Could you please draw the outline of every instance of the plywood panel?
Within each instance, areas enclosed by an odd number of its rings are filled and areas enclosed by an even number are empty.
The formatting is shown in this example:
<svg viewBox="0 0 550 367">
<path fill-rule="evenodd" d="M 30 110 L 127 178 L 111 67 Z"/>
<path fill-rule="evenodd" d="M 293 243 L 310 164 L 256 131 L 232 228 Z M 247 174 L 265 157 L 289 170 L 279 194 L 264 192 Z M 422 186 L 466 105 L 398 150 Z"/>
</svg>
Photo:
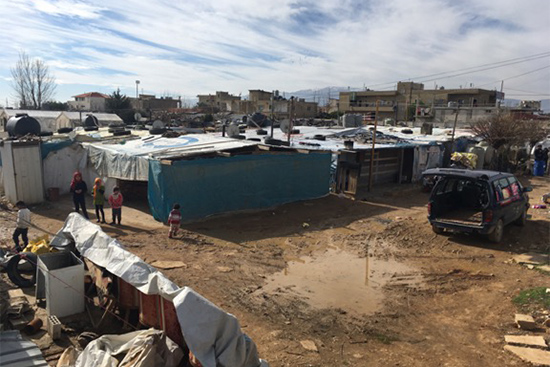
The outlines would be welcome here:
<svg viewBox="0 0 550 367">
<path fill-rule="evenodd" d="M 15 169 L 15 177 L 17 196 L 17 200 L 22 200 L 29 204 L 42 202 L 44 198 L 42 168 L 40 152 L 40 145 L 32 145 L 30 146 L 13 146 L 13 161 Z"/>
</svg>

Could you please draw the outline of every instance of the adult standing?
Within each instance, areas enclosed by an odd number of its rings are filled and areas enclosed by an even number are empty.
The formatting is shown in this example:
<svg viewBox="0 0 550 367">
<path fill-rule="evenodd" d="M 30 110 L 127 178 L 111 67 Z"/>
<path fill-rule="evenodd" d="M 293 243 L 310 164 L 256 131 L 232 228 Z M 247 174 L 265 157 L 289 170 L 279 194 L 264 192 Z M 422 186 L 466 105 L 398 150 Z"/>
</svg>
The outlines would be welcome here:
<svg viewBox="0 0 550 367">
<path fill-rule="evenodd" d="M 546 158 L 541 144 L 540 144 L 536 146 L 534 153 L 534 167 L 533 171 L 534 176 L 542 176 L 544 175 L 547 156 Z"/>
<path fill-rule="evenodd" d="M 85 195 L 87 191 L 87 184 L 83 181 L 81 173 L 77 171 L 73 174 L 73 178 L 71 182 L 71 186 L 70 190 L 73 194 L 73 200 L 76 212 L 79 212 L 79 209 L 82 209 L 82 215 L 87 219 L 89 219 L 86 208 L 85 201 Z"/>
</svg>

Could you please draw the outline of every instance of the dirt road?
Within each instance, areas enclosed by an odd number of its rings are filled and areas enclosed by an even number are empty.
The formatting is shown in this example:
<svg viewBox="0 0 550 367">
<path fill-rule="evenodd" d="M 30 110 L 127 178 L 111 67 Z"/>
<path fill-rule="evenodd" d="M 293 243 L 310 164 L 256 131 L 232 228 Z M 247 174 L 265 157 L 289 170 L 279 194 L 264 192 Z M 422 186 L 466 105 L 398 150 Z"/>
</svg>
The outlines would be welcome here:
<svg viewBox="0 0 550 367">
<path fill-rule="evenodd" d="M 168 239 L 168 227 L 155 222 L 143 207 L 127 207 L 123 209 L 123 227 L 102 225 L 106 232 L 117 238 L 133 252 L 150 263 L 156 260 L 182 260 L 187 266 L 163 271 L 175 284 L 190 286 L 225 310 L 237 316 L 243 329 L 256 342 L 261 356 L 275 366 L 525 366 L 528 365 L 503 349 L 505 334 L 515 332 L 514 315 L 518 310 L 512 300 L 521 290 L 550 285 L 550 275 L 509 262 L 514 254 L 530 251 L 549 252 L 550 222 L 547 210 L 530 210 L 531 217 L 525 228 L 507 226 L 502 244 L 495 245 L 480 237 L 463 235 L 435 235 L 426 220 L 427 194 L 412 186 L 403 185 L 382 188 L 367 196 L 358 197 L 355 201 L 331 195 L 321 199 L 285 205 L 271 210 L 221 216 L 186 225 L 180 239 Z M 35 222 L 54 233 L 59 229 L 71 205 L 67 199 L 33 208 Z M 550 181 L 547 177 L 527 180 L 533 186 L 532 203 L 538 202 L 542 192 L 550 192 Z M 11 223 L 3 216 L 1 237 L 7 244 L 11 233 Z"/>
</svg>

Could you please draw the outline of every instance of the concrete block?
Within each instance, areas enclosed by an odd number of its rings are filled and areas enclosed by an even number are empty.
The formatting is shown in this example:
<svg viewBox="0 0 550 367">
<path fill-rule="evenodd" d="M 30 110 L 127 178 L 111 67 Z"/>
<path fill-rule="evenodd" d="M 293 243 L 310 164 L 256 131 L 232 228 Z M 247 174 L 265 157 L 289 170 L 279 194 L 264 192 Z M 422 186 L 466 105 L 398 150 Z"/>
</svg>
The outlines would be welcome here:
<svg viewBox="0 0 550 367">
<path fill-rule="evenodd" d="M 519 335 L 505 335 L 505 341 L 509 344 L 515 344 L 529 346 L 538 347 L 542 347 L 546 348 L 547 346 L 545 340 L 542 336 Z"/>
<path fill-rule="evenodd" d="M 533 318 L 529 315 L 520 314 L 516 314 L 515 317 L 515 321 L 517 324 L 519 328 L 526 330 L 533 330 L 538 328 L 537 324 L 536 323 Z"/>
<path fill-rule="evenodd" d="M 62 324 L 57 317 L 58 316 L 52 315 L 48 317 L 47 322 L 47 329 L 48 333 L 53 340 L 58 340 L 61 336 L 61 328 Z"/>
<path fill-rule="evenodd" d="M 550 366 L 550 351 L 547 351 L 539 349 L 523 347 L 507 345 L 503 348 L 511 352 L 520 358 L 536 366 Z"/>
</svg>

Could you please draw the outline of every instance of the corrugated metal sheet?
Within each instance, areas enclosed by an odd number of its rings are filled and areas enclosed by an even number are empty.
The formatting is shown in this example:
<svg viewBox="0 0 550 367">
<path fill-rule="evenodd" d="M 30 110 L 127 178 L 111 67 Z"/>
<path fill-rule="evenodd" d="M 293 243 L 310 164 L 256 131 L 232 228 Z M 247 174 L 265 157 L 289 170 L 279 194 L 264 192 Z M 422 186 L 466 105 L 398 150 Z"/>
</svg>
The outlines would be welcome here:
<svg viewBox="0 0 550 367">
<path fill-rule="evenodd" d="M 5 367 L 22 367 L 41 366 L 48 367 L 48 363 L 44 359 L 42 353 L 35 343 L 23 339 L 19 331 L 13 330 L 15 331 L 8 331 L 0 332 L 0 366 Z"/>
</svg>

